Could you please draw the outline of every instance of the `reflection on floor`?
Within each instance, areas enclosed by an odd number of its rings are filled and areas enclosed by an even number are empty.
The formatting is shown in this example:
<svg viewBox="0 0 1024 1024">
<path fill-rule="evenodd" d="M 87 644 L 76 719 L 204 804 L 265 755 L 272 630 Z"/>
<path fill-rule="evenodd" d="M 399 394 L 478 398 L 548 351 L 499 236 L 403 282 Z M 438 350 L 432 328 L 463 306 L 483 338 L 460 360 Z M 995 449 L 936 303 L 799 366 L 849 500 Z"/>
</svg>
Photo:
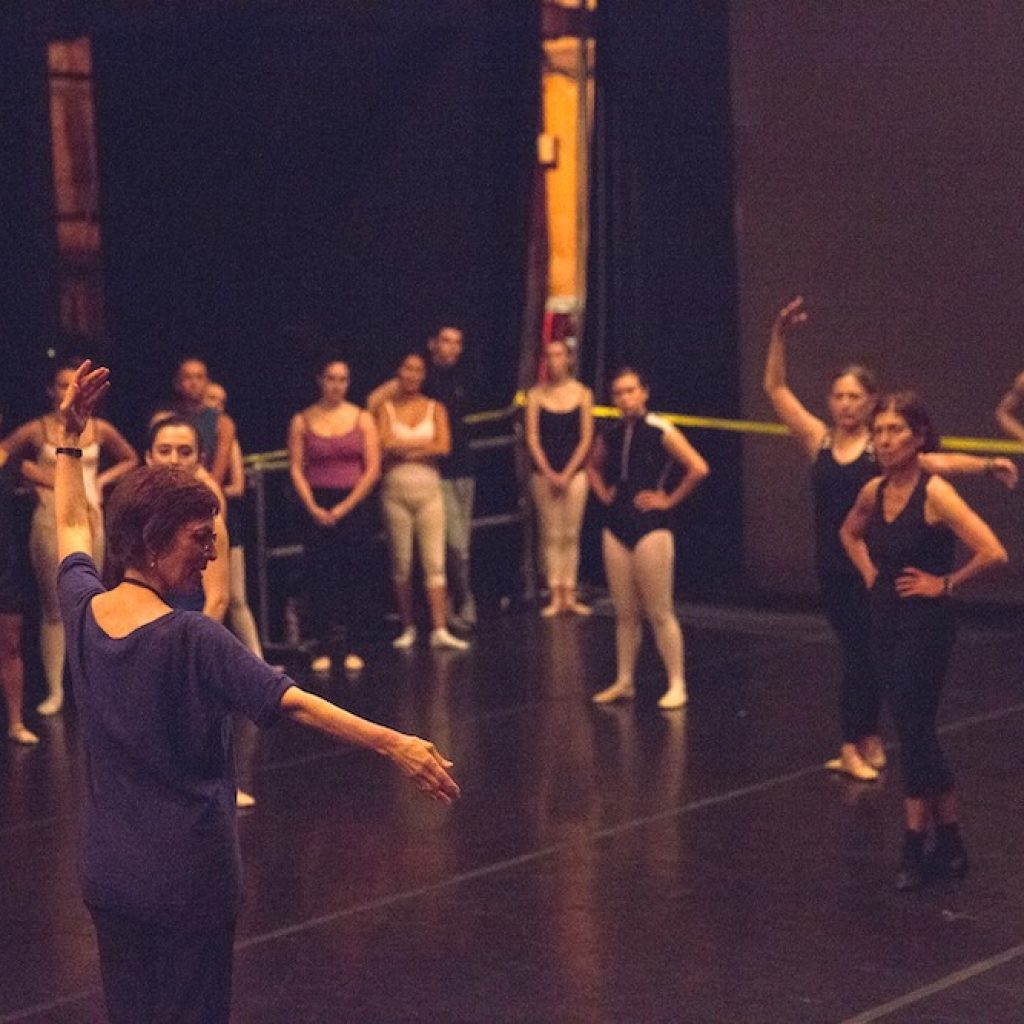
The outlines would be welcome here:
<svg viewBox="0 0 1024 1024">
<path fill-rule="evenodd" d="M 375 757 L 343 750 L 288 725 L 263 737 L 255 774 L 256 808 L 241 819 L 247 886 L 236 959 L 234 1020 L 242 1024 L 359 1021 L 669 1021 L 713 1024 L 852 1021 L 1019 1022 L 1023 1017 L 1024 818 L 1019 812 L 1024 766 L 1021 638 L 1007 629 L 973 627 L 960 635 L 943 712 L 945 744 L 959 778 L 974 873 L 965 883 L 899 896 L 890 886 L 900 838 L 898 783 L 892 772 L 876 786 L 842 782 L 820 767 L 836 746 L 837 651 L 820 619 L 690 609 L 685 619 L 691 705 L 680 712 L 656 711 L 663 680 L 650 643 L 644 646 L 635 705 L 598 708 L 587 698 L 611 680 L 613 629 L 608 616 L 549 622 L 518 614 L 483 623 L 469 654 L 379 651 L 359 681 L 299 679 L 345 707 L 431 738 L 454 759 L 465 797 L 451 812 L 427 803 Z M 77 893 L 74 862 L 77 730 L 71 712 L 41 725 L 45 740 L 38 750 L 3 749 L 0 772 L 0 1021 L 103 1021 L 92 930 Z"/>
</svg>

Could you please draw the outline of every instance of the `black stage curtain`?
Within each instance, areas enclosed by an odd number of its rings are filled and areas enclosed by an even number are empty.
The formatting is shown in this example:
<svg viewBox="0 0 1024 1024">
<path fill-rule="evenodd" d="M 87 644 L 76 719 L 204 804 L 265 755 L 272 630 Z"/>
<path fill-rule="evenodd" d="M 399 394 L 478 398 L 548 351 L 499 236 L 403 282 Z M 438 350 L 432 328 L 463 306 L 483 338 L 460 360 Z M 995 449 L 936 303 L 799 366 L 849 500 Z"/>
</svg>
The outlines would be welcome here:
<svg viewBox="0 0 1024 1024">
<path fill-rule="evenodd" d="M 315 397 L 314 372 L 319 355 L 336 353 L 351 360 L 357 401 L 442 321 L 462 325 L 479 374 L 480 404 L 504 405 L 515 389 L 523 301 L 529 204 L 538 104 L 539 6 L 534 2 L 485 4 L 473 1 L 337 3 L 176 6 L 173 17 L 156 5 L 141 5 L 129 15 L 110 5 L 96 22 L 94 49 L 108 317 L 117 382 L 115 409 L 137 439 L 147 410 L 165 391 L 177 355 L 200 353 L 228 390 L 248 450 L 282 447 L 289 415 Z"/>
<path fill-rule="evenodd" d="M 715 416 L 736 416 L 740 408 L 736 260 L 732 217 L 734 185 L 730 108 L 728 3 L 716 2 L 601 0 L 596 17 L 595 141 L 591 177 L 591 238 L 588 274 L 588 304 L 583 353 L 584 373 L 606 399 L 608 374 L 620 365 L 633 365 L 650 378 L 652 408 Z M 687 433 L 712 466 L 712 476 L 682 512 L 680 567 L 689 592 L 711 596 L 735 585 L 742 562 L 739 445 L 731 436 L 701 430 Z"/>
<path fill-rule="evenodd" d="M 0 411 L 3 415 L 2 433 L 45 408 L 46 349 L 57 340 L 58 310 L 57 252 L 52 175 L 46 45 L 44 37 L 24 24 L 0 20 L 0 137 L 4 138 L 3 187 L 0 192 L 0 358 L 4 367 L 0 385 Z"/>
</svg>

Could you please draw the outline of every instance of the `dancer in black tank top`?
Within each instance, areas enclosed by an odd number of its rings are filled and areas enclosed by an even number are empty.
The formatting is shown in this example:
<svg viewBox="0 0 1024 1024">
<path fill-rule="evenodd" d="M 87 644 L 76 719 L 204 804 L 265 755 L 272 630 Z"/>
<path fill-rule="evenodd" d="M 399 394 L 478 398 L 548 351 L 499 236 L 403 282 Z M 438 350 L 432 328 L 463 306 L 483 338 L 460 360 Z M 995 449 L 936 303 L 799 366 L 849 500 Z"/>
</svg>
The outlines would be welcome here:
<svg viewBox="0 0 1024 1024">
<path fill-rule="evenodd" d="M 938 438 L 919 399 L 910 391 L 883 397 L 871 424 L 882 475 L 865 485 L 841 530 L 842 542 L 870 592 L 872 648 L 875 668 L 897 729 L 905 796 L 906 834 L 896 885 L 901 890 L 918 888 L 928 876 L 963 877 L 968 864 L 960 836 L 952 775 L 941 750 L 936 725 L 942 684 L 956 632 L 949 597 L 956 587 L 989 568 L 1007 561 L 1007 553 L 988 525 L 968 507 L 949 483 L 922 470 L 918 453 L 935 448 Z M 970 560 L 953 572 L 954 545 L 958 537 L 971 552 Z M 925 846 L 931 826 L 935 831 L 934 847 L 926 856 Z"/>
<path fill-rule="evenodd" d="M 593 441 L 592 392 L 571 376 L 572 357 L 564 340 L 555 340 L 547 344 L 544 355 L 548 378 L 527 392 L 526 425 L 526 443 L 535 467 L 530 482 L 530 490 L 538 517 L 550 602 L 540 613 L 547 618 L 566 613 L 589 616 L 591 609 L 579 601 L 576 592 L 580 533 L 586 505 L 588 486 L 584 467 Z"/>
<path fill-rule="evenodd" d="M 839 701 L 842 742 L 839 756 L 826 762 L 827 767 L 861 781 L 876 780 L 887 759 L 879 734 L 880 686 L 872 663 L 868 593 L 839 541 L 839 529 L 863 485 L 878 472 L 868 424 L 877 392 L 872 374 L 862 366 L 850 365 L 833 377 L 828 399 L 831 425 L 810 413 L 788 386 L 786 368 L 786 344 L 789 332 L 809 319 L 803 298 L 797 297 L 779 312 L 773 324 L 764 373 L 764 390 L 781 422 L 787 425 L 812 463 L 815 533 L 815 560 L 823 608 L 839 641 L 844 659 Z M 922 470 L 945 475 L 991 473 L 1009 487 L 1016 485 L 1017 469 L 1010 459 L 985 459 L 967 455 L 930 453 L 919 456 Z"/>
</svg>

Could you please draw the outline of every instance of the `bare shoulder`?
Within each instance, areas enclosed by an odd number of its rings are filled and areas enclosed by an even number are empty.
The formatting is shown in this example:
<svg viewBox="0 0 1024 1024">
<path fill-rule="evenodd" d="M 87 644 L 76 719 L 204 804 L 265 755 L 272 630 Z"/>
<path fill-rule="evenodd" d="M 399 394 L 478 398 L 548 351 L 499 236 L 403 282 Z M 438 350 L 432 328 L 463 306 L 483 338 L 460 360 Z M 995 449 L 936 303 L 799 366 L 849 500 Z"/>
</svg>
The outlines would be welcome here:
<svg viewBox="0 0 1024 1024">
<path fill-rule="evenodd" d="M 962 500 L 957 490 L 946 478 L 936 475 L 931 475 L 926 484 L 926 500 L 933 508 L 938 509 L 948 508 L 954 505 L 960 505 Z"/>
<path fill-rule="evenodd" d="M 860 492 L 857 499 L 859 503 L 873 502 L 877 497 L 878 491 L 884 478 L 881 476 L 876 476 L 865 483 Z"/>
<path fill-rule="evenodd" d="M 646 424 L 659 430 L 665 435 L 676 434 L 680 434 L 676 427 L 666 418 L 654 413 L 648 413 L 643 420 Z"/>
</svg>

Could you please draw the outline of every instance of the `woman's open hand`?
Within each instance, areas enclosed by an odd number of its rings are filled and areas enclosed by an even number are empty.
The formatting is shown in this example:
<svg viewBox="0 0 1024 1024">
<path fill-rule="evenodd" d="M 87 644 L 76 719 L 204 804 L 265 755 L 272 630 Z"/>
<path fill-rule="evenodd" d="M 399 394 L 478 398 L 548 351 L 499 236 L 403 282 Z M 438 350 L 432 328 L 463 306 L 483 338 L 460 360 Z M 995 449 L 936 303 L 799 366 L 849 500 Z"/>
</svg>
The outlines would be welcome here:
<svg viewBox="0 0 1024 1024">
<path fill-rule="evenodd" d="M 74 435 L 81 434 L 99 402 L 109 388 L 109 370 L 105 367 L 92 368 L 91 360 L 86 359 L 75 371 L 72 379 L 64 394 L 58 413 L 66 433 Z"/>
<path fill-rule="evenodd" d="M 1008 489 L 1012 490 L 1017 486 L 1019 477 L 1018 467 L 1014 461 L 1006 457 L 996 457 L 990 460 L 989 473 L 993 476 Z"/>
<path fill-rule="evenodd" d="M 410 778 L 424 795 L 448 805 L 460 796 L 460 788 L 448 773 L 447 769 L 453 766 L 453 762 L 444 757 L 431 742 L 406 734 L 397 734 L 398 738 L 387 754 L 406 775 Z"/>
<path fill-rule="evenodd" d="M 797 296 L 779 311 L 773 323 L 772 333 L 781 337 L 787 335 L 792 328 L 804 323 L 809 319 L 803 296 Z"/>
</svg>

